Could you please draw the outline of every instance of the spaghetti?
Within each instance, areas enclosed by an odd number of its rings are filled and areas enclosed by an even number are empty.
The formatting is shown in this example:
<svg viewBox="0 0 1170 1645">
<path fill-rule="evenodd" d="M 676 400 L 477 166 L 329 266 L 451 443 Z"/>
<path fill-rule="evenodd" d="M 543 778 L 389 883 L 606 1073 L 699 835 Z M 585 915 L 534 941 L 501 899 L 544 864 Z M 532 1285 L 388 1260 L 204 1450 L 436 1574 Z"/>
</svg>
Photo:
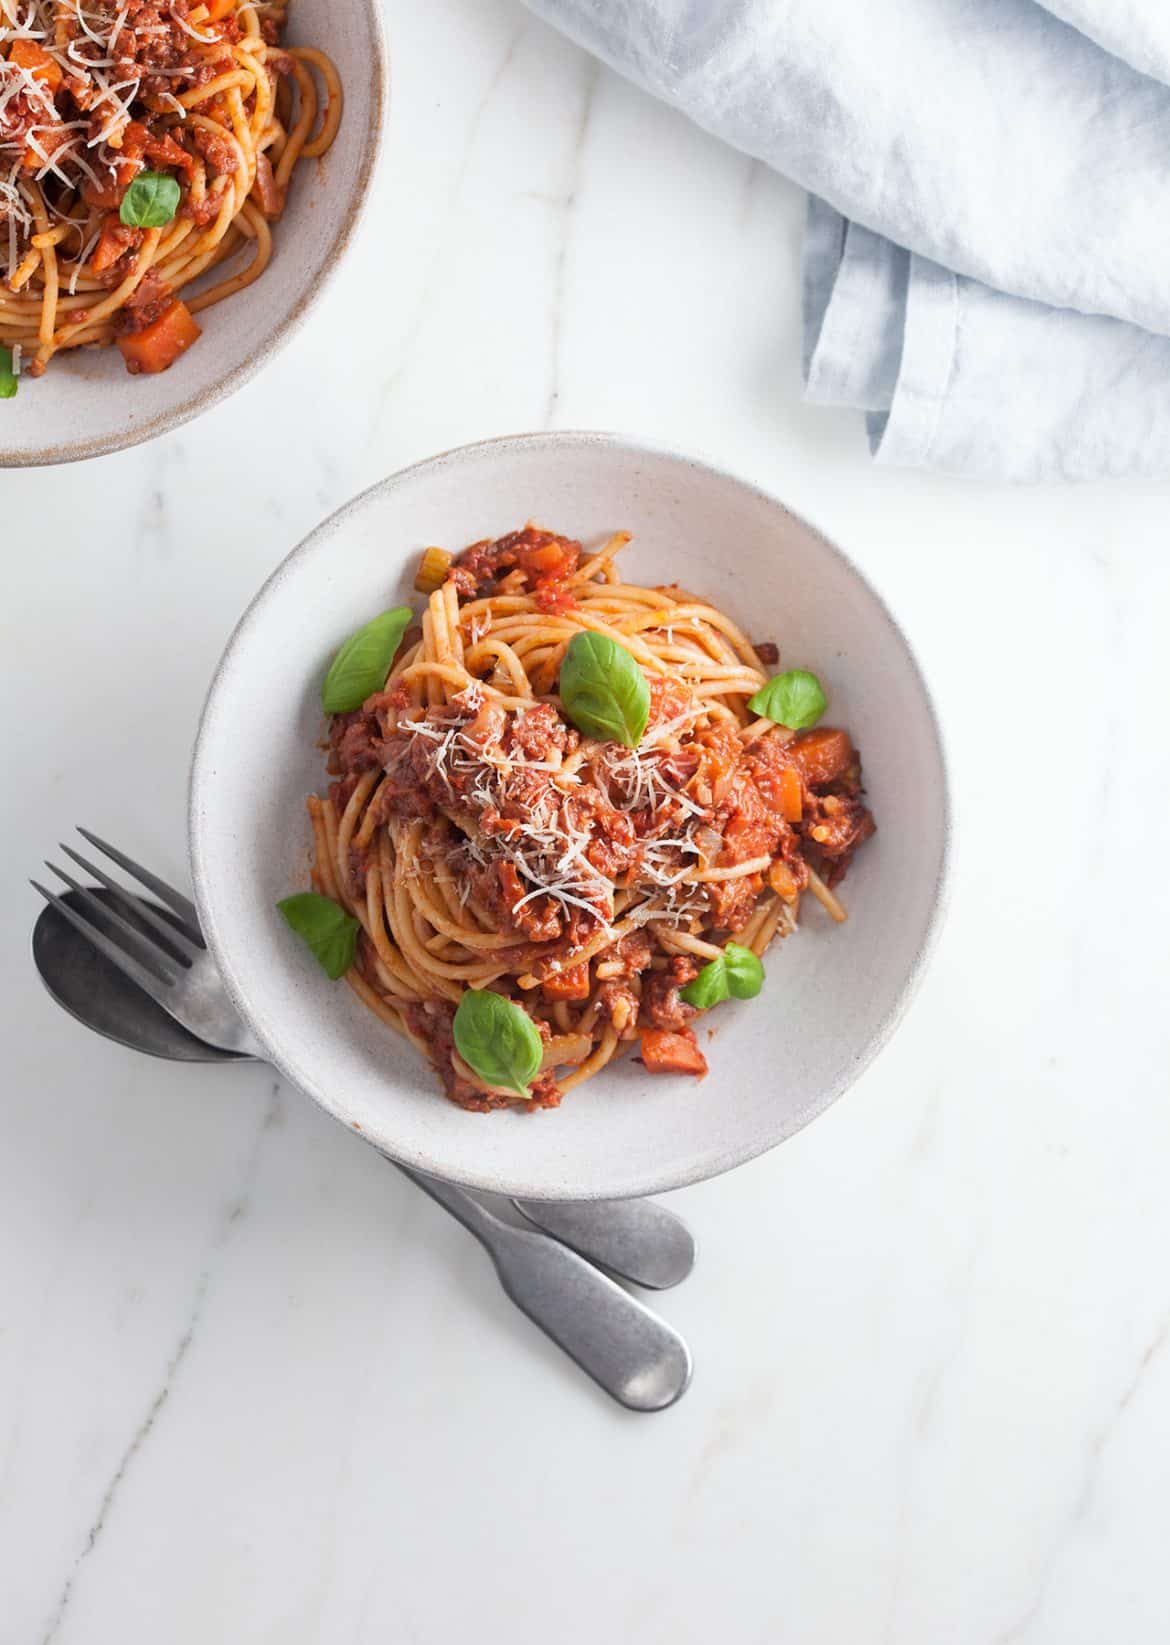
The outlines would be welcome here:
<svg viewBox="0 0 1170 1645">
<path fill-rule="evenodd" d="M 586 558 L 576 542 L 531 527 L 472 547 L 456 559 L 428 549 L 420 576 L 432 590 L 420 625 L 406 632 L 382 690 L 330 722 L 329 795 L 308 800 L 314 836 L 313 884 L 361 922 L 349 985 L 384 1022 L 404 1032 L 434 1063 L 451 1100 L 481 1111 L 518 1102 L 515 1092 L 487 1086 L 456 1051 L 451 1022 L 465 989 L 491 989 L 523 1007 L 541 1034 L 544 1061 L 524 1106 L 553 1106 L 636 1039 L 648 1072 L 705 1073 L 707 1065 L 690 1026 L 697 1010 L 680 996 L 702 968 L 723 956 L 726 935 L 758 956 L 795 927 L 806 890 L 838 921 L 846 917 L 833 889 L 875 824 L 861 799 L 859 759 L 845 731 L 792 731 L 748 710 L 777 655 L 772 645 L 754 646 L 722 611 L 677 587 L 644 587 L 622 581 L 614 559 L 629 537 L 622 532 Z M 649 683 L 649 716 L 635 748 L 581 734 L 569 721 L 557 686 L 567 647 L 582 631 L 610 637 L 625 650 Z"/>
<path fill-rule="evenodd" d="M 314 48 L 281 46 L 286 0 L 0 0 L 0 343 L 29 376 L 40 376 L 56 353 L 81 346 L 118 343 L 131 373 L 165 370 L 201 333 L 194 315 L 248 286 L 262 275 L 272 255 L 271 223 L 281 216 L 296 163 L 324 154 L 334 140 L 342 112 L 342 84 L 329 58 Z M 239 253 L 247 254 L 242 266 L 225 267 Z"/>
</svg>

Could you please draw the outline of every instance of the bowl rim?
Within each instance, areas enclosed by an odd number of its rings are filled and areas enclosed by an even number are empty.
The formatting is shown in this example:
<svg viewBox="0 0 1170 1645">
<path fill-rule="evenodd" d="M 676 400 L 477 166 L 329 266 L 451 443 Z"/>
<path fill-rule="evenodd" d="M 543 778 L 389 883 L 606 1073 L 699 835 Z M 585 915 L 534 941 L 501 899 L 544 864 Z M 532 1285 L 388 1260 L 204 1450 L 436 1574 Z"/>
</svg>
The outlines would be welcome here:
<svg viewBox="0 0 1170 1645">
<path fill-rule="evenodd" d="M 131 449 L 184 425 L 234 393 L 256 375 L 296 334 L 339 268 L 367 211 L 372 176 L 381 156 L 387 120 L 390 84 L 385 26 L 378 0 L 357 0 L 370 22 L 373 49 L 371 67 L 373 86 L 371 114 L 349 205 L 332 241 L 324 255 L 319 276 L 277 326 L 219 380 L 155 416 L 141 427 L 47 446 L 0 449 L 0 468 L 29 468 L 71 464 Z"/>
<path fill-rule="evenodd" d="M 887 1012 L 839 1076 L 802 1113 L 797 1124 L 780 1138 L 760 1136 L 728 1148 L 718 1160 L 651 1174 L 615 1192 L 605 1187 L 580 1191 L 572 1197 L 580 1201 L 649 1196 L 685 1187 L 724 1173 L 766 1153 L 798 1133 L 842 1097 L 889 1042 L 916 995 L 936 948 L 950 905 L 955 833 L 948 748 L 931 688 L 919 658 L 880 589 L 843 549 L 769 490 L 713 458 L 646 437 L 605 430 L 567 429 L 499 435 L 453 447 L 408 465 L 371 484 L 325 517 L 278 563 L 249 602 L 230 635 L 214 671 L 201 710 L 189 769 L 188 842 L 192 885 L 203 934 L 235 1007 L 264 1047 L 275 1069 L 348 1130 L 348 1123 L 327 1098 L 286 1061 L 281 1048 L 258 1022 L 228 955 L 205 891 L 203 778 L 201 771 L 212 705 L 237 650 L 252 631 L 270 594 L 322 540 L 344 530 L 347 521 L 378 495 L 392 493 L 422 474 L 499 450 L 527 450 L 576 444 L 585 450 L 604 446 L 638 456 L 684 463 L 746 490 L 802 525 L 869 592 L 901 642 L 922 696 L 941 772 L 941 848 L 925 927 L 918 947 Z M 363 1132 L 357 1134 L 388 1157 L 408 1167 L 470 1189 L 535 1199 L 564 1198 L 535 1183 L 505 1180 L 472 1167 L 454 1174 L 418 1148 L 393 1149 Z"/>
</svg>

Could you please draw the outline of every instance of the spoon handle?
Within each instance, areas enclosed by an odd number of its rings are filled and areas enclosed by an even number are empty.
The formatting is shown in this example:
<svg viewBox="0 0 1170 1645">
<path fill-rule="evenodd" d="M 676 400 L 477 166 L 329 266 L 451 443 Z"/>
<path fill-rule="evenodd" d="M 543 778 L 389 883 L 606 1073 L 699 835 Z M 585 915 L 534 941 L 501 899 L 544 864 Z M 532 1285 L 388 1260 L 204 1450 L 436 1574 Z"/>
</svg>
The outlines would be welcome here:
<svg viewBox="0 0 1170 1645">
<path fill-rule="evenodd" d="M 695 1241 L 687 1225 L 675 1214 L 650 1199 L 577 1202 L 534 1201 L 514 1198 L 512 1203 L 525 1218 L 593 1262 L 641 1286 L 661 1290 L 677 1285 L 690 1273 L 695 1261 Z"/>
<path fill-rule="evenodd" d="M 689 1382 L 693 1362 L 685 1340 L 666 1322 L 566 1246 L 535 1232 L 507 1224 L 463 1189 L 399 1166 L 413 1182 L 460 1221 L 488 1251 L 508 1297 L 614 1399 L 633 1411 L 663 1410 L 681 1397 Z"/>
</svg>

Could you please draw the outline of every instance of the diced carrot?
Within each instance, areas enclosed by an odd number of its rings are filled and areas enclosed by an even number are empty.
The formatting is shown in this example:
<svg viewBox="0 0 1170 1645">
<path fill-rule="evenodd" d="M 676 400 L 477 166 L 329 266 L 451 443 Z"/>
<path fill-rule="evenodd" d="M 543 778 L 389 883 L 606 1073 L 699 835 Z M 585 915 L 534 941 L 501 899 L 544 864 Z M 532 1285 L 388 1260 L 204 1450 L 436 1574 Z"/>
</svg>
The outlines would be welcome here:
<svg viewBox="0 0 1170 1645">
<path fill-rule="evenodd" d="M 207 20 L 213 22 L 221 21 L 227 17 L 235 10 L 237 0 L 203 0 L 207 13 Z"/>
<path fill-rule="evenodd" d="M 23 170 L 34 173 L 39 172 L 46 163 L 46 157 L 51 159 L 55 151 L 68 142 L 68 133 L 64 126 L 52 126 L 44 125 L 39 128 L 36 135 L 36 140 L 38 147 L 34 148 L 31 140 L 26 141 L 21 163 Z"/>
<path fill-rule="evenodd" d="M 515 865 L 510 860 L 503 860 L 497 866 L 497 875 L 508 911 L 523 899 L 525 892 Z"/>
<path fill-rule="evenodd" d="M 47 120 L 37 126 L 35 137 L 26 139 L 22 160 L 22 169 L 34 173 L 40 171 L 56 152 L 69 141 L 69 132 L 63 124 L 49 124 Z"/>
<path fill-rule="evenodd" d="M 82 185 L 82 199 L 97 210 L 118 211 L 126 189 L 140 168 L 138 160 L 119 158 L 111 161 L 112 177 L 105 166 L 100 167 L 103 181 L 99 184 L 87 179 Z"/>
<path fill-rule="evenodd" d="M 560 543 L 553 542 L 524 550 L 522 558 L 525 568 L 530 571 L 541 572 L 552 570 L 560 567 L 565 557 Z"/>
<path fill-rule="evenodd" d="M 853 761 L 854 753 L 848 732 L 830 728 L 819 728 L 798 735 L 790 746 L 791 755 L 798 765 L 806 783 L 811 787 L 831 782 L 843 775 Z"/>
<path fill-rule="evenodd" d="M 691 1031 L 675 1032 L 654 1028 L 641 1030 L 642 1059 L 647 1072 L 701 1075 L 708 1073 L 707 1063 Z"/>
<path fill-rule="evenodd" d="M 778 771 L 777 780 L 780 813 L 786 822 L 793 823 L 801 819 L 803 808 L 803 793 L 800 775 L 793 766 L 784 766 Z"/>
<path fill-rule="evenodd" d="M 184 303 L 176 299 L 158 318 L 142 330 L 119 338 L 118 345 L 132 374 L 142 373 L 153 374 L 165 370 L 201 336 L 201 329 Z"/>
<path fill-rule="evenodd" d="M 90 259 L 90 270 L 95 273 L 101 273 L 108 269 L 132 246 L 138 245 L 142 238 L 141 231 L 122 225 L 118 217 L 112 213 L 105 220 L 98 240 Z"/>
<path fill-rule="evenodd" d="M 130 120 L 123 129 L 119 165 L 123 160 L 137 162 L 143 158 L 151 135 L 149 130 L 143 122 L 136 120 Z"/>
<path fill-rule="evenodd" d="M 798 893 L 797 883 L 791 871 L 782 860 L 776 858 L 771 865 L 768 874 L 768 881 L 771 889 L 785 901 L 794 902 Z"/>
<path fill-rule="evenodd" d="M 544 999 L 550 1002 L 563 1001 L 583 1001 L 588 999 L 590 991 L 589 967 L 587 963 L 580 963 L 550 975 L 542 981 L 541 990 Z"/>
<path fill-rule="evenodd" d="M 164 133 L 155 134 L 148 133 L 145 148 L 146 156 L 157 169 L 177 168 L 189 176 L 195 171 L 195 162 L 191 155 L 169 136 Z M 124 141 L 123 153 L 127 147 Z M 260 158 L 267 158 L 261 154 Z"/>
<path fill-rule="evenodd" d="M 54 96 L 63 82 L 63 72 L 59 63 L 34 40 L 19 38 L 12 41 L 7 60 L 18 67 L 24 69 Z"/>
</svg>

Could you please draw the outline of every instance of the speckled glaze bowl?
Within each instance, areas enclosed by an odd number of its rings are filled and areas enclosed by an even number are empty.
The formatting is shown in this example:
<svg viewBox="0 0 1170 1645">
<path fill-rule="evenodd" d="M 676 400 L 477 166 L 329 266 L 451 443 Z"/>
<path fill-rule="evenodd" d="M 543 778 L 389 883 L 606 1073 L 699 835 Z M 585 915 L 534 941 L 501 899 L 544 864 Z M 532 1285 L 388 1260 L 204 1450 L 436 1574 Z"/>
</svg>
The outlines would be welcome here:
<svg viewBox="0 0 1170 1645">
<path fill-rule="evenodd" d="M 257 283 L 199 315 L 203 333 L 197 345 L 170 369 L 155 376 L 130 377 L 118 349 L 78 349 L 57 356 L 41 380 L 24 380 L 16 397 L 0 403 L 0 468 L 69 462 L 113 452 L 153 438 L 197 416 L 241 386 L 292 336 L 344 255 L 357 226 L 381 143 L 387 95 L 386 56 L 378 0 L 292 0 L 285 40 L 291 44 L 315 45 L 327 51 L 338 68 L 344 87 L 344 116 L 334 144 L 322 159 L 303 163 L 294 177 L 285 214 L 275 227 L 273 259 Z"/>
<path fill-rule="evenodd" d="M 237 1006 L 286 1075 L 341 1121 L 408 1165 L 472 1187 L 546 1198 L 618 1197 L 670 1189 L 726 1170 L 790 1137 L 838 1098 L 890 1036 L 923 970 L 939 920 L 951 834 L 943 749 L 928 691 L 907 640 L 877 593 L 843 554 L 766 492 L 703 462 L 614 435 L 559 433 L 508 438 L 454 450 L 385 480 L 332 516 L 288 557 L 259 592 L 232 637 L 210 690 L 195 750 L 190 797 L 190 840 L 194 883 L 204 930 Z M 880 830 L 856 859 L 844 887 L 850 921 L 836 928 L 810 898 L 797 934 L 768 951 L 765 992 L 753 1002 L 724 1004 L 711 1016 L 707 1079 L 651 1077 L 633 1060 L 617 1062 L 550 1112 L 470 1114 L 443 1099 L 433 1069 L 344 986 L 331 984 L 275 911 L 276 900 L 308 884 L 309 826 L 303 801 L 323 780 L 319 683 L 340 640 L 379 609 L 420 599 L 410 588 L 421 546 L 435 542 L 454 550 L 531 518 L 590 543 L 622 527 L 635 537 L 623 556 L 627 578 L 644 584 L 676 580 L 720 605 L 755 637 L 777 640 L 786 664 L 816 669 L 830 690 L 829 722 L 850 726 L 863 755 L 868 793 Z"/>
</svg>

